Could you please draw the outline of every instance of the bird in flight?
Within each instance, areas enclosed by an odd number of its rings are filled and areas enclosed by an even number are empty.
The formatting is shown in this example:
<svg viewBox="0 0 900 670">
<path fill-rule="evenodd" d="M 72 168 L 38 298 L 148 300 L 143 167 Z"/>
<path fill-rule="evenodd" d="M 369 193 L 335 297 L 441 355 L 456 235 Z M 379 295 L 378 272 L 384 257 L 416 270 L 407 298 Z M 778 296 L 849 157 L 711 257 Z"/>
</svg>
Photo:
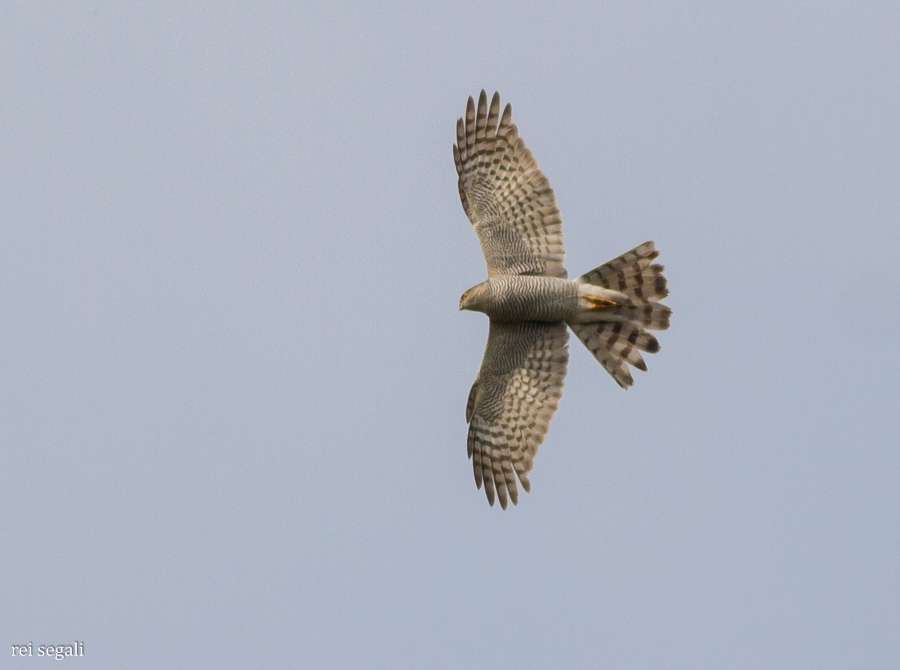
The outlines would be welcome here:
<svg viewBox="0 0 900 670">
<path fill-rule="evenodd" d="M 469 97 L 465 117 L 457 121 L 457 139 L 453 148 L 461 204 L 479 239 L 487 264 L 488 280 L 462 293 L 459 308 L 487 313 L 490 323 L 485 353 L 466 405 L 468 457 L 472 460 L 476 486 L 483 487 L 491 506 L 497 497 L 503 509 L 518 502 L 518 481 L 526 492 L 531 491 L 528 475 L 561 397 L 568 359 L 568 328 L 572 330 L 619 385 L 626 389 L 634 382 L 628 365 L 647 371 L 640 352 L 657 353 L 660 342 L 648 331 L 669 328 L 671 309 L 659 301 L 669 293 L 662 266 L 653 262 L 659 254 L 651 240 L 570 281 L 564 268 L 562 223 L 552 188 L 513 124 L 511 105 L 507 104 L 501 115 L 499 94 L 494 94 L 489 106 L 483 90 L 476 105 Z"/>
</svg>

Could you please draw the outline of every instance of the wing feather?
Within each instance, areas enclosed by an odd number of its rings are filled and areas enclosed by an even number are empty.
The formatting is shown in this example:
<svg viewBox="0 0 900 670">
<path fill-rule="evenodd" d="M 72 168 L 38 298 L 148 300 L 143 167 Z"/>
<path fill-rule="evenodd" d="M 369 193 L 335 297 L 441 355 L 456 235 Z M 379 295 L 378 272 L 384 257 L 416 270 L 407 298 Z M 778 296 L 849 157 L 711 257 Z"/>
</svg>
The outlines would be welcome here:
<svg viewBox="0 0 900 670">
<path fill-rule="evenodd" d="M 495 93 L 488 107 L 486 92 L 482 90 L 477 104 L 469 97 L 464 119 L 457 121 L 457 140 L 453 149 L 454 159 L 459 177 L 459 189 L 462 205 L 480 240 L 489 274 L 526 274 L 565 277 L 562 223 L 551 186 L 513 124 L 511 106 L 507 104 L 501 116 L 499 94 Z"/>
<path fill-rule="evenodd" d="M 566 323 L 522 322 L 491 322 L 488 340 L 481 368 L 470 393 L 466 414 L 469 421 L 468 450 L 478 488 L 484 487 L 489 502 L 492 506 L 496 496 L 505 510 L 509 501 L 518 502 L 517 478 L 526 492 L 530 491 L 529 473 L 535 456 L 546 434 L 562 393 L 568 358 Z"/>
</svg>

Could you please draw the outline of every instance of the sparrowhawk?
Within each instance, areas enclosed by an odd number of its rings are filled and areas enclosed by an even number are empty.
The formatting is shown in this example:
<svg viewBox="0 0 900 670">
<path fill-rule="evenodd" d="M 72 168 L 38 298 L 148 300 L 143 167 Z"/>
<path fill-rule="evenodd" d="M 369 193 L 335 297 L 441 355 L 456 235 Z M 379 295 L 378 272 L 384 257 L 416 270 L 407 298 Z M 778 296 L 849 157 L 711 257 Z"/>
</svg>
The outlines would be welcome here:
<svg viewBox="0 0 900 670">
<path fill-rule="evenodd" d="M 526 492 L 531 490 L 528 475 L 561 396 L 568 359 L 568 327 L 573 331 L 621 387 L 626 388 L 634 383 L 628 365 L 647 370 L 640 352 L 657 353 L 660 343 L 647 329 L 663 330 L 669 327 L 671 309 L 658 301 L 669 294 L 661 265 L 653 263 L 658 254 L 651 240 L 571 281 L 564 268 L 562 224 L 552 188 L 511 121 L 511 105 L 507 104 L 501 116 L 499 95 L 495 92 L 489 107 L 483 90 L 477 104 L 469 97 L 465 118 L 457 121 L 457 140 L 453 148 L 461 203 L 478 236 L 487 264 L 488 280 L 463 293 L 459 308 L 480 311 L 491 317 L 484 359 L 467 400 L 466 419 L 469 424 L 467 446 L 478 488 L 483 484 L 490 505 L 497 495 L 502 509 L 518 502 L 517 478 Z"/>
</svg>

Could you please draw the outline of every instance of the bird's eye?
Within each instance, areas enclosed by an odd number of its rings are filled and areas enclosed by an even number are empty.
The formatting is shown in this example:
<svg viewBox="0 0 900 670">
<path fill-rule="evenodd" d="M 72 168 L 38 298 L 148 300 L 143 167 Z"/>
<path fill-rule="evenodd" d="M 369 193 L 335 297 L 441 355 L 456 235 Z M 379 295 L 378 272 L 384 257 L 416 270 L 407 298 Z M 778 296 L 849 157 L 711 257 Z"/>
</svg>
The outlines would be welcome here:
<svg viewBox="0 0 900 670">
<path fill-rule="evenodd" d="M 462 296 L 462 300 L 466 300 L 466 299 L 468 295 L 468 291 L 465 291 Z"/>
</svg>

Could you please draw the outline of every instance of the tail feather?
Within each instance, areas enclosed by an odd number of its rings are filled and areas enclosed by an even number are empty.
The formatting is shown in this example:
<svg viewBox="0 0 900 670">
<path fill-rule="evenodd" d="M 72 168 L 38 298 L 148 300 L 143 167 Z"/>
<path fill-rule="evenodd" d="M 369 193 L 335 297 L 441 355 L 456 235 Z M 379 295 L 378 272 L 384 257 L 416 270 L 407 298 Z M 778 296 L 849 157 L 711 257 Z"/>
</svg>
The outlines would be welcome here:
<svg viewBox="0 0 900 670">
<path fill-rule="evenodd" d="M 578 281 L 623 293 L 629 301 L 609 310 L 608 319 L 586 323 L 568 323 L 573 331 L 621 387 L 626 389 L 634 383 L 628 364 L 643 371 L 648 370 L 640 352 L 655 353 L 661 349 L 658 340 L 644 329 L 664 330 L 670 326 L 671 308 L 657 301 L 669 294 L 662 265 L 651 263 L 659 254 L 651 240 L 581 276 Z"/>
<path fill-rule="evenodd" d="M 661 303 L 655 303 L 650 305 L 625 305 L 617 307 L 611 310 L 612 314 L 619 316 L 629 321 L 633 321 L 648 329 L 657 330 L 665 330 L 669 328 L 671 315 L 671 308 Z"/>
<path fill-rule="evenodd" d="M 611 330 L 613 326 L 622 324 L 624 322 L 596 322 L 585 324 L 570 324 L 571 328 L 595 357 L 613 378 L 622 388 L 627 388 L 633 384 L 633 379 L 627 363 L 627 359 L 621 355 L 622 351 L 616 351 L 608 345 Z M 636 354 L 639 359 L 640 354 Z"/>
<path fill-rule="evenodd" d="M 655 353 L 659 351 L 659 342 L 653 335 L 643 330 L 639 325 L 626 321 L 598 322 L 583 324 L 569 324 L 573 331 L 621 387 L 626 388 L 634 383 L 627 363 L 643 371 L 648 370 L 640 352 Z"/>
<path fill-rule="evenodd" d="M 652 241 L 648 241 L 610 261 L 581 276 L 578 281 L 625 293 L 634 304 L 648 305 L 654 303 L 668 295 L 667 281 L 663 275 L 664 266 L 651 263 L 659 254 Z"/>
</svg>

